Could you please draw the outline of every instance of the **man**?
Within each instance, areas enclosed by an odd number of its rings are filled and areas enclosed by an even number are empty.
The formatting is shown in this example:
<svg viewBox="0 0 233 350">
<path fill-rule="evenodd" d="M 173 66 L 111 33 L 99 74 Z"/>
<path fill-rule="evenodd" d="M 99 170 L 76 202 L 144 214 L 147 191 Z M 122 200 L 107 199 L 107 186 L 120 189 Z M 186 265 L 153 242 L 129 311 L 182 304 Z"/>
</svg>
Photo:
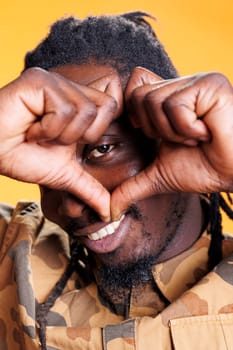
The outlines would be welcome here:
<svg viewBox="0 0 233 350">
<path fill-rule="evenodd" d="M 37 203 L 19 203 L 15 210 L 2 205 L 1 238 L 0 341 L 1 349 L 155 349 L 233 348 L 231 332 L 233 327 L 232 301 L 232 241 L 221 239 L 219 204 L 232 214 L 218 192 L 232 190 L 233 167 L 231 133 L 232 128 L 233 96 L 232 87 L 226 78 L 216 73 L 177 78 L 177 74 L 166 53 L 147 22 L 143 13 L 138 12 L 121 16 L 88 18 L 83 21 L 70 18 L 57 22 L 46 39 L 26 57 L 24 74 L 0 91 L 0 173 L 7 176 L 40 185 L 43 216 Z M 225 259 L 210 273 L 211 268 L 220 262 L 222 255 Z M 209 222 L 211 237 L 207 228 Z M 207 193 L 213 193 L 208 199 Z"/>
</svg>

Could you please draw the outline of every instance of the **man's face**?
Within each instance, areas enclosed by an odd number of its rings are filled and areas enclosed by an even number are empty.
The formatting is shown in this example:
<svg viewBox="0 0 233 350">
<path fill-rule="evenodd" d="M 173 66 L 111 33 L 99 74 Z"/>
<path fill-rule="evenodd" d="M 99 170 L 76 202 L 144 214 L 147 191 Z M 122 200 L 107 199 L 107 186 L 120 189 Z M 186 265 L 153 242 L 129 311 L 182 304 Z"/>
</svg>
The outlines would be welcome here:
<svg viewBox="0 0 233 350">
<path fill-rule="evenodd" d="M 160 261 L 162 254 L 170 243 L 176 231 L 178 223 L 178 218 L 182 217 L 185 205 L 185 201 L 180 200 L 180 195 L 176 194 L 156 195 L 142 200 L 132 205 L 118 223 L 103 223 L 95 212 L 84 203 L 67 192 L 51 190 L 46 188 L 42 188 L 42 208 L 46 217 L 55 222 L 68 232 L 77 237 L 97 257 L 106 264 L 115 265 L 133 262 L 139 259 L 153 255 Z M 126 179 L 141 171 L 156 154 L 155 144 L 145 138 L 140 130 L 132 128 L 125 113 L 112 123 L 96 144 L 77 144 L 77 161 L 111 193 L 114 189 Z M 81 84 L 86 85 L 114 71 L 113 67 L 105 66 L 85 65 L 75 66 L 68 65 L 54 70 L 67 78 Z"/>
</svg>

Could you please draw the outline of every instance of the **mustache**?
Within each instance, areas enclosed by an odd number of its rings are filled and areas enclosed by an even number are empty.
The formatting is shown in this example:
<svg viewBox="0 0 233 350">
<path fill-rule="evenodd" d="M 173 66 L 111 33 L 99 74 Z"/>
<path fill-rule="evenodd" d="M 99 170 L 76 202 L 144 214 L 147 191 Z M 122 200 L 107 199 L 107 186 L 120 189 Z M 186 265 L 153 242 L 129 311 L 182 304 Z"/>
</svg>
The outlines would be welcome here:
<svg viewBox="0 0 233 350">
<path fill-rule="evenodd" d="M 97 213 L 89 209 L 88 213 L 86 212 L 83 217 L 78 218 L 74 219 L 70 219 L 64 229 L 68 234 L 69 236 L 73 236 L 73 232 L 77 231 L 84 228 L 89 225 L 97 223 L 101 221 Z M 128 208 L 124 214 L 129 216 L 135 220 L 141 221 L 142 219 L 142 214 L 139 208 L 134 204 L 133 204 L 128 207 Z"/>
<path fill-rule="evenodd" d="M 140 221 L 142 220 L 142 214 L 139 208 L 134 204 L 133 204 L 130 206 L 129 207 L 126 212 L 126 214 L 130 216 L 134 219 Z"/>
</svg>

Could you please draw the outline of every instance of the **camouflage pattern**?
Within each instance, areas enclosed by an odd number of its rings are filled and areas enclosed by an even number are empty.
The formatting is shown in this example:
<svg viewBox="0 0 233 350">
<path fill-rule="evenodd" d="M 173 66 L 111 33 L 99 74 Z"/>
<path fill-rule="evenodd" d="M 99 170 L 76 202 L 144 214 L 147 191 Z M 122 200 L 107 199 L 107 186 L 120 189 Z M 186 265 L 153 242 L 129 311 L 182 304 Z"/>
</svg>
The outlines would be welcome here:
<svg viewBox="0 0 233 350">
<path fill-rule="evenodd" d="M 137 290 L 132 290 L 129 309 L 127 317 L 112 312 L 99 299 L 96 284 L 92 283 L 78 290 L 75 286 L 75 274 L 71 277 L 62 294 L 56 301 L 49 313 L 47 319 L 48 324 L 46 333 L 48 350 L 124 350 L 139 350 L 152 349 L 163 350 L 176 349 L 180 350 L 207 349 L 215 350 L 233 349 L 233 240 L 224 240 L 224 260 L 212 271 L 208 273 L 207 263 L 208 255 L 209 237 L 205 232 L 200 239 L 189 249 L 178 256 L 153 267 L 152 271 L 155 282 L 160 290 L 157 294 L 150 286 Z M 36 319 L 37 304 L 44 301 L 66 268 L 69 257 L 69 242 L 66 234 L 58 227 L 44 218 L 37 203 L 22 203 L 14 209 L 5 205 L 0 206 L 0 267 L 1 271 L 0 286 L 0 350 L 29 350 L 40 349 Z M 169 306 L 164 304 L 165 297 L 169 302 Z"/>
</svg>

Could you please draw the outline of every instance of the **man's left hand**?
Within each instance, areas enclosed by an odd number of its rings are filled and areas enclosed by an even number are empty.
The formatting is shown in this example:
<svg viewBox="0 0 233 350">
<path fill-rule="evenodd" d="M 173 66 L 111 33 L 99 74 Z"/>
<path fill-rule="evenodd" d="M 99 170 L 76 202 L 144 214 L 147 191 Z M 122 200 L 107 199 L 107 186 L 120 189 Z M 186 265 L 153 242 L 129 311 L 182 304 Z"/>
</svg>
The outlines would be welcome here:
<svg viewBox="0 0 233 350">
<path fill-rule="evenodd" d="M 152 164 L 141 172 L 124 182 L 113 192 L 111 201 L 112 217 L 117 218 L 132 203 L 145 197 L 161 193 L 178 192 L 185 192 L 206 193 L 233 190 L 233 89 L 228 79 L 219 73 L 201 74 L 169 80 L 164 80 L 152 73 L 142 68 L 136 68 L 130 78 L 125 95 L 131 121 L 134 127 L 141 128 L 147 137 L 161 140 L 159 150 Z"/>
</svg>

